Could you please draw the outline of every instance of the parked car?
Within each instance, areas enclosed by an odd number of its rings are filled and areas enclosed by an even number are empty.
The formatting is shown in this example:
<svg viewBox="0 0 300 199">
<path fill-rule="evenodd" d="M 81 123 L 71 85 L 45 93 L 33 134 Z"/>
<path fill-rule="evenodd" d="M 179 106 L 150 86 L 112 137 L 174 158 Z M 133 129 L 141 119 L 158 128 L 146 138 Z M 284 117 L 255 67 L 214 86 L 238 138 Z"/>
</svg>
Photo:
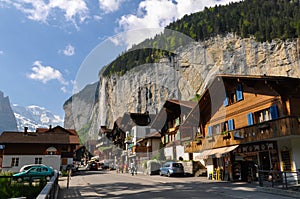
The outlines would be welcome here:
<svg viewBox="0 0 300 199">
<path fill-rule="evenodd" d="M 54 172 L 54 170 L 50 167 L 43 165 L 39 165 L 37 166 L 33 166 L 27 170 L 17 173 L 13 175 L 13 179 L 19 181 L 25 180 L 27 181 L 31 179 L 31 180 L 43 178 L 43 177 L 47 179 L 48 180 L 50 180 L 51 176 L 53 176 Z"/>
<path fill-rule="evenodd" d="M 25 165 L 20 168 L 19 172 L 22 172 L 27 170 L 34 166 L 47 166 L 43 164 L 28 164 L 30 165 Z"/>
<path fill-rule="evenodd" d="M 162 176 L 165 175 L 169 177 L 172 176 L 178 175 L 179 176 L 184 176 L 184 168 L 182 164 L 177 162 L 166 162 L 166 164 L 165 162 L 161 168 L 160 167 L 160 172 L 158 173 Z"/>
</svg>

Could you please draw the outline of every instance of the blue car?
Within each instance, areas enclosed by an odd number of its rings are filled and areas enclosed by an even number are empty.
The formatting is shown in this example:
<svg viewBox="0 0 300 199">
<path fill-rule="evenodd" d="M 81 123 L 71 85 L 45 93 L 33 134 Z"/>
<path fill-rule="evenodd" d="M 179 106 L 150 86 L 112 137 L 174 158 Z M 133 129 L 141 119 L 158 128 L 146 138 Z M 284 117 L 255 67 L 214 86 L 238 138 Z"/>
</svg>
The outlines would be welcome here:
<svg viewBox="0 0 300 199">
<path fill-rule="evenodd" d="M 32 180 L 36 179 L 45 178 L 48 180 L 50 180 L 51 176 L 53 176 L 54 172 L 54 170 L 50 167 L 44 165 L 40 165 L 38 166 L 33 166 L 27 170 L 26 170 L 22 172 L 17 173 L 13 175 L 13 179 L 14 179 L 20 182 L 24 180 L 28 181 L 28 180 L 32 179 Z"/>
<path fill-rule="evenodd" d="M 164 175 L 168 176 L 168 177 L 177 175 L 178 176 L 184 176 L 184 168 L 182 164 L 177 162 L 168 162 L 164 163 L 162 167 L 160 169 L 160 173 L 158 173 L 162 176 Z"/>
</svg>

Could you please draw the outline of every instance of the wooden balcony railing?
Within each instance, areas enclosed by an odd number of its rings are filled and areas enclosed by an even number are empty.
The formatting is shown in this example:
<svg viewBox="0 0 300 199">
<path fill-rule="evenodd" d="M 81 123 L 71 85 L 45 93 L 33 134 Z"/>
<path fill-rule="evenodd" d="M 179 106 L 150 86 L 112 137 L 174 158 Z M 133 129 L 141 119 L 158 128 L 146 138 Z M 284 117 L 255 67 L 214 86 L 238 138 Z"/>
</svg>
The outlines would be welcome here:
<svg viewBox="0 0 300 199">
<path fill-rule="evenodd" d="M 244 144 L 252 142 L 261 141 L 263 140 L 274 139 L 286 136 L 296 135 L 300 135 L 300 117 L 294 116 L 283 117 L 275 120 L 272 120 L 257 124 L 237 129 L 230 131 L 226 134 L 220 135 L 220 134 L 212 136 L 211 138 L 204 138 L 192 141 L 188 144 L 185 145 L 185 152 L 188 153 L 198 152 L 202 150 L 210 149 L 239 144 Z"/>
</svg>

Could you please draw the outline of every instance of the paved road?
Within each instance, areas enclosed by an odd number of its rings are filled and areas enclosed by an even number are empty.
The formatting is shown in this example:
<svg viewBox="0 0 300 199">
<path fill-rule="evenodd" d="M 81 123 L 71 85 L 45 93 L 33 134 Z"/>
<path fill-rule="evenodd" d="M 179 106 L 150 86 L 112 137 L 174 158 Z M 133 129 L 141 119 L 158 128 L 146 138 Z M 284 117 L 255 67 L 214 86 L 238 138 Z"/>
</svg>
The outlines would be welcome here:
<svg viewBox="0 0 300 199">
<path fill-rule="evenodd" d="M 136 198 L 141 199 L 154 198 L 158 199 L 173 198 L 190 198 L 194 199 L 198 198 L 231 199 L 236 198 L 251 199 L 255 198 L 274 199 L 287 199 L 291 197 L 272 194 L 259 191 L 256 185 L 252 184 L 209 181 L 202 177 L 178 177 L 149 176 L 141 174 L 133 176 L 129 174 L 120 174 L 113 171 L 104 172 L 98 171 L 81 171 L 81 173 L 75 176 L 72 176 L 69 182 L 69 189 L 66 188 L 67 184 L 66 177 L 61 178 L 59 182 L 61 189 L 59 193 L 59 198 L 77 198 L 98 199 L 102 198 L 123 199 L 127 198 L 132 199 Z"/>
</svg>

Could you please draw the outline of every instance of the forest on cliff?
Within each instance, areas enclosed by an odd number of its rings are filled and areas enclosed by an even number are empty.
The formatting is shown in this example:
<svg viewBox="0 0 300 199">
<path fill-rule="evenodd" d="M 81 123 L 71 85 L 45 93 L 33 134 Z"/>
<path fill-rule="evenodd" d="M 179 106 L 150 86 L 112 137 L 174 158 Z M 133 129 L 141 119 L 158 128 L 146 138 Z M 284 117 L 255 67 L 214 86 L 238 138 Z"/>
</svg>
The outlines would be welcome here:
<svg viewBox="0 0 300 199">
<path fill-rule="evenodd" d="M 182 33 L 196 41 L 203 41 L 211 37 L 218 35 L 224 35 L 228 33 L 232 33 L 243 38 L 253 37 L 259 42 L 271 41 L 275 39 L 287 40 L 288 39 L 298 38 L 300 34 L 300 0 L 244 0 L 244 1 L 233 3 L 223 6 L 218 5 L 214 7 L 206 8 L 203 11 L 189 15 L 186 15 L 182 18 L 168 25 L 163 33 L 157 35 L 152 39 L 147 39 L 143 42 L 132 47 L 132 49 L 138 49 L 125 52 L 101 70 L 102 75 L 106 76 L 117 75 L 121 76 L 133 68 L 142 64 L 158 62 L 161 57 L 170 57 L 174 56 L 173 51 L 182 44 L 181 38 L 175 38 L 179 35 L 165 30 L 171 30 Z M 147 49 L 142 47 L 147 45 Z"/>
</svg>

